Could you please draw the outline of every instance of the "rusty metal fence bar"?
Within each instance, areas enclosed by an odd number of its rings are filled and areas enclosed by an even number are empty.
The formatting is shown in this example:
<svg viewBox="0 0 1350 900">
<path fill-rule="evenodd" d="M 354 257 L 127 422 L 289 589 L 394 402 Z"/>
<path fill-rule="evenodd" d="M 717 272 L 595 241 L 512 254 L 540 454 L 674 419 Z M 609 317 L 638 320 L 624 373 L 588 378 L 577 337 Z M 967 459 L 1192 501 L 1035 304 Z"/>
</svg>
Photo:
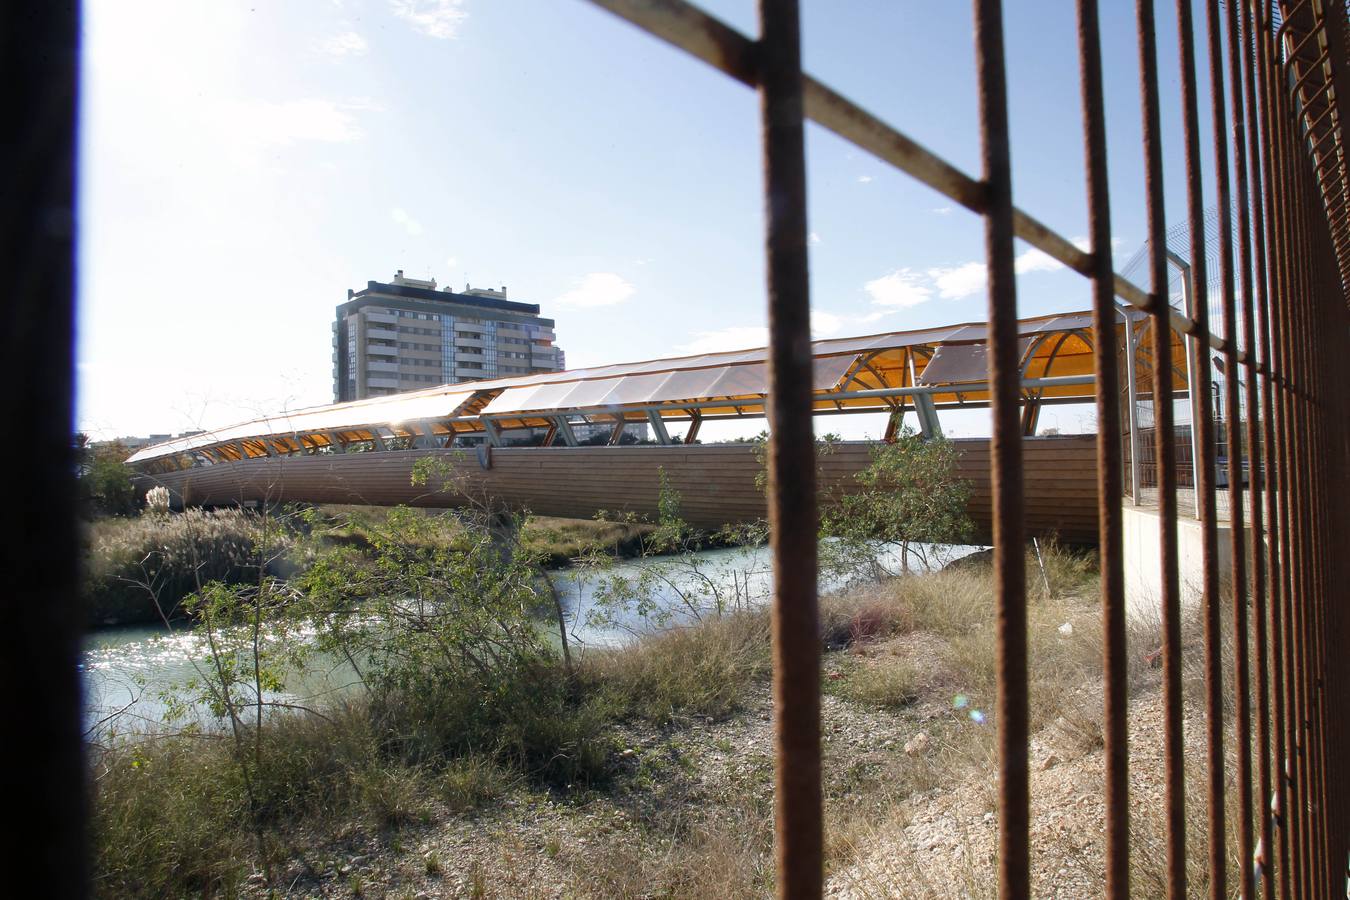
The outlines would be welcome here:
<svg viewBox="0 0 1350 900">
<path fill-rule="evenodd" d="M 1217 511 L 1214 485 L 1212 400 L 1209 389 L 1208 338 L 1210 334 L 1206 245 L 1204 223 L 1203 175 L 1200 154 L 1197 78 L 1191 0 L 1176 0 L 1181 68 L 1181 92 L 1186 168 L 1186 204 L 1189 223 L 1192 308 L 1198 336 L 1190 345 L 1193 377 L 1205 379 L 1205 388 L 1194 391 L 1192 437 L 1195 443 L 1197 504 L 1202 532 L 1202 588 L 1207 786 L 1209 895 L 1213 900 L 1222 900 L 1226 893 L 1223 724 L 1217 536 Z M 1181 853 L 1186 853 L 1182 836 Z"/>
<path fill-rule="evenodd" d="M 1158 440 L 1157 471 L 1160 548 L 1160 600 L 1163 626 L 1162 647 L 1164 707 L 1164 807 L 1166 842 L 1166 880 L 1169 898 L 1180 898 L 1185 896 L 1185 814 L 1182 718 L 1181 608 L 1177 546 L 1177 509 L 1173 410 L 1171 400 L 1171 362 L 1155 349 L 1153 356 L 1153 379 L 1155 426 Z M 1170 306 L 1167 295 L 1167 257 L 1155 24 L 1152 0 L 1139 0 L 1136 6 L 1141 80 L 1141 98 L 1151 289 L 1151 310 L 1155 348 L 1170 340 Z"/>
<path fill-rule="evenodd" d="M 756 54 L 762 122 L 769 320 L 769 505 L 773 566 L 772 646 L 775 745 L 778 764 L 775 768 L 776 860 L 780 897 L 819 897 L 823 875 L 820 706 L 820 645 L 817 603 L 817 514 L 815 498 L 816 455 L 812 422 L 812 357 L 809 316 L 804 128 L 798 0 L 760 0 L 760 25 L 763 36 Z"/>
<path fill-rule="evenodd" d="M 1029 732 L 1022 457 L 1018 383 L 1020 370 L 1013 246 L 1013 206 L 1001 0 L 975 0 L 976 81 L 979 105 L 981 155 L 983 166 L 985 246 L 988 291 L 989 349 L 989 377 L 991 382 L 993 526 L 996 621 L 996 703 L 999 780 L 999 893 L 1006 898 L 1028 896 L 1030 888 Z"/>
<path fill-rule="evenodd" d="M 796 0 L 761 0 L 761 38 L 753 41 L 682 0 L 592 0 L 762 93 L 774 393 L 770 458 L 777 585 L 774 613 L 778 810 L 778 890 L 782 896 L 817 896 L 821 890 L 819 695 L 809 409 L 799 396 L 807 327 L 803 121 L 810 118 L 984 218 L 988 270 L 999 659 L 1000 892 L 1007 898 L 1030 895 L 1025 595 L 1012 241 L 1018 236 L 1093 281 L 1096 361 L 1106 764 L 1106 896 L 1127 897 L 1129 866 L 1122 511 L 1123 425 L 1114 333 L 1118 300 L 1148 314 L 1156 349 L 1175 334 L 1189 336 L 1192 366 L 1205 385 L 1195 391 L 1198 458 L 1192 459 L 1202 532 L 1206 763 L 1207 893 L 1228 896 L 1227 799 L 1229 778 L 1236 782 L 1236 889 L 1242 896 L 1321 897 L 1344 888 L 1350 789 L 1338 770 L 1348 755 L 1345 585 L 1347 525 L 1347 278 L 1350 274 L 1350 194 L 1342 108 L 1350 99 L 1346 6 L 1338 0 L 1204 0 L 1219 245 L 1218 321 L 1212 329 L 1205 294 L 1205 226 L 1193 0 L 1177 1 L 1193 312 L 1183 315 L 1169 305 L 1157 49 L 1153 0 L 1136 1 L 1149 248 L 1147 290 L 1112 271 L 1099 26 L 1096 0 L 1077 0 L 1078 36 L 1091 249 L 1083 250 L 1012 204 L 1001 3 L 973 0 L 983 176 L 973 178 L 801 71 Z M 1187 895 L 1176 439 L 1169 358 L 1154 350 L 1152 380 L 1160 536 L 1167 881 L 1169 897 Z M 1233 723 L 1225 723 L 1214 418 L 1211 414 L 1209 350 L 1221 355 L 1231 577 Z M 1132 410 L 1130 462 L 1139 455 Z M 1227 772 L 1225 741 L 1232 741 L 1235 766 Z"/>
<path fill-rule="evenodd" d="M 1228 405 L 1229 434 L 1228 468 L 1232 570 L 1233 640 L 1236 658 L 1233 675 L 1236 704 L 1236 745 L 1239 828 L 1239 860 L 1238 887 L 1241 897 L 1255 897 L 1257 880 L 1262 874 L 1257 847 L 1258 836 L 1268 845 L 1267 817 L 1257 799 L 1267 796 L 1269 775 L 1263 748 L 1266 744 L 1264 677 L 1265 630 L 1261 615 L 1264 607 L 1262 549 L 1258 537 L 1263 519 L 1256 495 L 1259 477 L 1254 463 L 1250 465 L 1252 582 L 1248 582 L 1246 537 L 1241 486 L 1241 442 L 1245 437 L 1249 460 L 1255 458 L 1258 436 L 1256 416 L 1257 395 L 1256 374 L 1252 365 L 1240 376 L 1235 352 L 1225 354 L 1225 376 L 1234 387 L 1242 376 L 1247 399 L 1246 434 L 1239 433 L 1239 411 L 1233 398 Z M 1225 3 L 1226 45 L 1220 50 L 1216 10 L 1209 6 L 1211 77 L 1215 111 L 1214 138 L 1217 158 L 1222 160 L 1225 149 L 1221 66 L 1214 61 L 1226 53 L 1229 83 L 1234 180 L 1237 200 L 1237 269 L 1239 285 L 1234 285 L 1232 242 L 1221 234 L 1233 228 L 1229 215 L 1226 166 L 1219 166 L 1220 207 L 1225 221 L 1220 235 L 1226 255 L 1223 312 L 1228 333 L 1233 333 L 1240 315 L 1246 352 L 1255 359 L 1251 244 L 1247 158 L 1247 130 L 1244 103 L 1251 78 L 1244 67 L 1244 49 L 1251 29 L 1244 27 L 1235 3 Z M 1257 661 L 1257 745 L 1253 749 L 1252 676 L 1250 653 L 1254 651 Z M 1254 798 L 1251 755 L 1257 750 L 1260 788 Z M 1256 622 L 1254 648 L 1249 646 L 1252 617 Z M 1234 290 L 1241 287 L 1242 309 L 1238 311 Z"/>
<path fill-rule="evenodd" d="M 1231 599 L 1233 663 L 1233 693 L 1235 700 L 1234 742 L 1238 790 L 1238 886 L 1240 895 L 1249 898 L 1253 892 L 1252 866 L 1253 836 L 1250 752 L 1247 593 L 1244 516 L 1241 482 L 1241 436 L 1237 427 L 1240 415 L 1237 388 L 1240 380 L 1234 342 L 1223 353 L 1226 391 L 1227 471 L 1231 568 Z M 1225 80 L 1221 8 L 1211 2 L 1206 5 L 1206 24 L 1211 90 L 1212 131 L 1219 226 L 1220 301 L 1224 335 L 1238 336 L 1236 307 L 1230 189 L 1225 132 L 1228 125 L 1224 92 Z M 1211 701 L 1222 709 L 1222 673 L 1218 640 L 1220 597 L 1215 593 L 1212 618 L 1216 643 Z M 1222 808 L 1225 794 L 1222 719 L 1217 732 L 1211 719 L 1211 739 L 1218 736 L 1218 758 L 1211 758 L 1211 778 L 1217 777 L 1218 806 Z M 1229 73 L 1236 88 L 1239 71 L 1230 58 Z M 1212 841 L 1222 866 L 1224 849 L 1220 841 Z M 1236 132 L 1232 142 L 1239 147 L 1242 139 Z M 1215 793 L 1215 784 L 1211 780 L 1211 795 Z M 1211 834 L 1223 834 L 1211 826 Z"/>
<path fill-rule="evenodd" d="M 1115 343 L 1099 340 L 1094 343 L 1094 366 L 1099 437 L 1097 444 L 1101 597 L 1103 629 L 1103 716 L 1105 828 L 1105 893 L 1112 898 L 1129 896 L 1128 730 L 1127 723 L 1128 677 L 1123 542 L 1123 441 L 1120 402 L 1120 370 Z M 1117 320 L 1111 233 L 1099 16 L 1097 0 L 1077 0 L 1078 41 L 1084 128 L 1086 188 L 1092 267 L 1094 329 L 1097 336 L 1114 332 Z M 1129 399 L 1133 416 L 1134 397 L 1132 348 L 1126 351 L 1130 360 Z M 1126 319 L 1127 347 L 1133 348 L 1133 324 Z M 1138 504 L 1138 484 L 1131 488 L 1132 502 Z M 1136 454 L 1137 439 L 1131 443 L 1131 468 Z"/>
</svg>

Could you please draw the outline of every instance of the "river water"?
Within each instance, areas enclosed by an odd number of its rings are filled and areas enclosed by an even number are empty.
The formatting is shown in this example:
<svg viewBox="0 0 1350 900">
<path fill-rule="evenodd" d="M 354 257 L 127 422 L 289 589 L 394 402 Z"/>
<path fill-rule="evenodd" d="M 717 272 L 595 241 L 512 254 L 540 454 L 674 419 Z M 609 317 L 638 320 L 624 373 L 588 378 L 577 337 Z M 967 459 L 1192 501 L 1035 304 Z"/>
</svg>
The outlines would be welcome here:
<svg viewBox="0 0 1350 900">
<path fill-rule="evenodd" d="M 659 627 L 690 622 L 701 613 L 751 607 L 766 603 L 772 586 L 769 547 L 713 549 L 680 558 L 659 557 L 619 562 L 604 571 L 560 570 L 551 575 L 563 602 L 570 642 L 577 649 L 616 645 Z M 206 682 L 211 651 L 202 633 L 183 627 L 134 626 L 95 630 L 86 637 L 81 665 L 85 695 L 86 724 L 91 736 L 131 736 L 163 729 L 167 712 L 186 705 L 186 719 L 210 728 L 214 721 L 209 711 L 189 699 L 201 692 L 192 685 Z M 265 696 L 286 703 L 312 704 L 357 686 L 356 674 L 345 661 L 311 654 L 305 666 L 285 671 L 281 690 Z M 605 603 L 607 588 L 617 579 L 644 586 L 656 609 L 656 618 Z M 930 565 L 936 566 L 982 548 L 975 547 L 927 548 Z M 551 616 L 541 619 L 540 628 L 556 642 L 557 624 Z M 839 586 L 823 580 L 822 591 Z"/>
</svg>

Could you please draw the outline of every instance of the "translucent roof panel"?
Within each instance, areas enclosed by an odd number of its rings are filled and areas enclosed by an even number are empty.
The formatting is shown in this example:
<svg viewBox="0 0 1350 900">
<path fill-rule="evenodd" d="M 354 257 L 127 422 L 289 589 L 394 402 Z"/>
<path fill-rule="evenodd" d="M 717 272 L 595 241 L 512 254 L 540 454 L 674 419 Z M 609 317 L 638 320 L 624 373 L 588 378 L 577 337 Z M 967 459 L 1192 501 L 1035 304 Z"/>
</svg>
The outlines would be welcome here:
<svg viewBox="0 0 1350 900">
<path fill-rule="evenodd" d="M 683 405 L 728 399 L 728 414 L 761 410 L 768 388 L 766 348 L 749 349 L 636 362 L 467 383 L 292 412 L 255 420 L 145 448 L 127 461 L 141 462 L 247 440 L 254 453 L 262 453 L 268 441 L 291 435 L 320 435 L 330 431 L 349 441 L 412 430 L 410 423 L 429 422 L 435 433 L 481 430 L 478 414 L 496 417 L 500 422 L 544 423 L 543 417 L 574 412 L 613 415 L 624 407 Z M 925 386 L 951 384 L 967 398 L 979 395 L 986 376 L 987 324 L 976 322 L 941 327 L 816 341 L 811 347 L 815 358 L 813 384 L 816 394 L 902 387 L 908 383 L 910 361 Z M 1091 373 L 1092 346 L 1082 333 L 1091 331 L 1091 313 L 1080 312 L 1025 319 L 1018 323 L 1026 377 Z M 871 398 L 852 397 L 825 402 L 825 408 L 874 408 L 883 405 Z M 1180 372 L 1185 374 L 1181 341 L 1173 334 L 1173 350 Z M 1091 387 L 1065 387 L 1057 389 L 1091 397 Z M 1152 343 L 1144 336 L 1144 354 Z"/>
<path fill-rule="evenodd" d="M 132 463 L 248 438 L 271 438 L 276 436 L 336 430 L 348 430 L 367 425 L 396 424 L 407 421 L 452 417 L 475 393 L 463 386 L 457 386 L 452 392 L 443 388 L 350 403 L 308 408 L 212 430 L 145 448 L 132 455 L 127 461 Z"/>
</svg>

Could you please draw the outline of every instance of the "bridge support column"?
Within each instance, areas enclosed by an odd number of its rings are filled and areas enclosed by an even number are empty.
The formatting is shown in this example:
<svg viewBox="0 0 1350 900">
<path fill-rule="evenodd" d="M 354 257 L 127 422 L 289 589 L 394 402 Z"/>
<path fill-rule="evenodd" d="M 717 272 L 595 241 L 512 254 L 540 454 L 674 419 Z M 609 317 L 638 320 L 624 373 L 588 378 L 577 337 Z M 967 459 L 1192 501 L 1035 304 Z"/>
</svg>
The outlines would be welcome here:
<svg viewBox="0 0 1350 900">
<path fill-rule="evenodd" d="M 935 405 L 930 395 L 926 393 L 914 394 L 913 398 L 922 437 L 926 439 L 939 438 L 943 436 Z"/>
<path fill-rule="evenodd" d="M 551 420 L 556 424 L 558 432 L 562 437 L 565 445 L 569 447 L 577 447 L 579 443 L 565 415 L 558 415 Z"/>
<path fill-rule="evenodd" d="M 670 445 L 672 442 L 661 415 L 655 410 L 648 410 L 647 413 L 648 420 L 659 444 L 664 445 Z"/>
<path fill-rule="evenodd" d="M 702 421 L 702 414 L 696 409 L 690 411 L 691 418 L 689 428 L 684 437 L 683 443 L 687 445 L 691 445 L 695 443 Z"/>
</svg>

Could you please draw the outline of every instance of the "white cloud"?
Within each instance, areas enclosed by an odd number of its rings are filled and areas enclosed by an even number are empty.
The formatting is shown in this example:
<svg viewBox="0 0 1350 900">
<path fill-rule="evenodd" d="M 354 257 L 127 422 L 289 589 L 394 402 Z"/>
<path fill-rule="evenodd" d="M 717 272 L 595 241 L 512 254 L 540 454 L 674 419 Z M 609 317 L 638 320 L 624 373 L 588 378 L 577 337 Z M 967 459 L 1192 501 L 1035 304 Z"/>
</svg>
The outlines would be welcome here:
<svg viewBox="0 0 1350 900">
<path fill-rule="evenodd" d="M 927 273 L 943 299 L 961 299 L 984 291 L 987 283 L 987 268 L 984 262 L 971 261 L 954 267 L 942 267 L 929 269 Z M 1014 270 L 1016 274 L 1056 271 L 1065 268 L 1063 264 L 1043 251 L 1033 247 L 1014 257 Z"/>
<path fill-rule="evenodd" d="M 857 179 L 858 183 L 862 183 L 864 184 L 869 183 L 873 181 L 873 177 L 869 175 L 860 175 Z"/>
<path fill-rule="evenodd" d="M 572 289 L 556 298 L 554 302 L 561 308 L 584 309 L 618 305 L 628 300 L 636 291 L 635 287 L 618 274 L 601 272 L 588 274 L 578 281 Z"/>
<path fill-rule="evenodd" d="M 871 296 L 874 305 L 904 308 L 917 305 L 926 301 L 931 295 L 931 290 L 921 283 L 921 276 L 906 267 L 863 284 L 864 290 Z"/>
<path fill-rule="evenodd" d="M 720 330 L 696 332 L 694 340 L 682 345 L 677 345 L 676 350 L 683 354 L 711 353 L 765 347 L 768 342 L 767 328 L 763 326 L 732 326 Z"/>
<path fill-rule="evenodd" d="M 1015 273 L 1020 274 L 1043 271 L 1053 271 L 1064 268 L 1064 264 L 1041 250 L 1033 247 L 1027 250 L 1015 258 Z"/>
<path fill-rule="evenodd" d="M 449 256 L 445 262 L 446 266 L 450 269 L 454 269 L 458 267 L 459 263 L 458 258 L 454 256 Z"/>
<path fill-rule="evenodd" d="M 972 261 L 954 267 L 929 269 L 927 273 L 934 283 L 940 296 L 945 299 L 960 299 L 982 291 L 987 281 L 987 273 L 985 263 Z"/>
<path fill-rule="evenodd" d="M 942 206 L 931 209 L 931 211 L 936 214 L 944 216 L 950 215 L 953 211 L 953 207 L 949 206 Z"/>
<path fill-rule="evenodd" d="M 844 325 L 846 320 L 839 315 L 817 310 L 813 310 L 811 314 L 811 329 L 814 337 L 827 337 L 838 333 Z"/>
<path fill-rule="evenodd" d="M 391 210 L 391 217 L 395 223 L 401 225 L 410 236 L 420 236 L 424 231 L 422 224 L 401 208 L 396 207 Z"/>
<path fill-rule="evenodd" d="M 821 243 L 821 237 L 817 232 L 811 231 L 808 236 L 808 244 L 815 245 Z"/>
<path fill-rule="evenodd" d="M 695 338 L 688 343 L 676 346 L 677 352 L 684 354 L 712 353 L 760 348 L 766 347 L 769 342 L 767 326 L 730 326 L 719 330 L 695 332 Z M 811 316 L 812 337 L 818 339 L 833 336 L 843 329 L 849 321 L 845 316 L 813 309 Z"/>
<path fill-rule="evenodd" d="M 461 23 L 467 18 L 468 14 L 464 9 L 464 0 L 389 0 L 390 11 L 397 17 L 407 22 L 417 31 L 427 36 L 439 39 L 452 39 L 457 37 Z"/>
<path fill-rule="evenodd" d="M 323 39 L 317 42 L 318 49 L 323 53 L 337 57 L 364 55 L 368 50 L 368 45 L 364 37 L 357 32 L 349 30 Z"/>
</svg>

